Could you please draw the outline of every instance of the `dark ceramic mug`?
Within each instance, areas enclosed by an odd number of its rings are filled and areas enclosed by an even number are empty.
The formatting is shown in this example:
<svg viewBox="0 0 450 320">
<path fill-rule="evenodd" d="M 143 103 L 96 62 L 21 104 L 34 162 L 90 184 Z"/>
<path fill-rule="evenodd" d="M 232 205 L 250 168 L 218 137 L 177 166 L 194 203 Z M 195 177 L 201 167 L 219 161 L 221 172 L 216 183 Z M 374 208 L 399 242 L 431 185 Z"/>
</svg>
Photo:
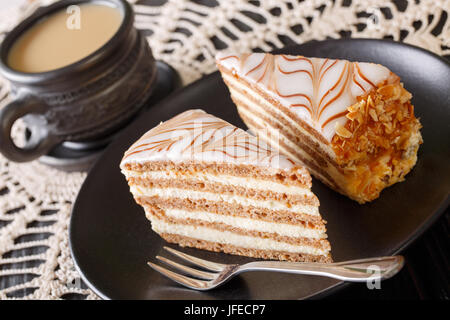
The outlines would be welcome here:
<svg viewBox="0 0 450 320">
<path fill-rule="evenodd" d="M 134 16 L 131 6 L 124 0 L 63 0 L 40 9 L 20 24 L 6 36 L 0 48 L 0 73 L 11 82 L 11 90 L 13 101 L 0 110 L 0 152 L 10 160 L 21 162 L 33 160 L 47 153 L 58 144 L 64 141 L 87 141 L 101 138 L 120 128 L 138 112 L 150 95 L 157 75 L 156 64 L 144 35 L 134 28 Z M 15 71 L 7 65 L 8 52 L 22 33 L 44 17 L 72 5 L 78 5 L 84 3 L 110 4 L 122 12 L 123 19 L 119 29 L 107 43 L 91 54 L 79 61 L 56 70 L 38 73 L 27 73 Z M 31 134 L 26 146 L 22 148 L 18 147 L 11 138 L 11 129 L 15 121 L 22 117 Z"/>
</svg>

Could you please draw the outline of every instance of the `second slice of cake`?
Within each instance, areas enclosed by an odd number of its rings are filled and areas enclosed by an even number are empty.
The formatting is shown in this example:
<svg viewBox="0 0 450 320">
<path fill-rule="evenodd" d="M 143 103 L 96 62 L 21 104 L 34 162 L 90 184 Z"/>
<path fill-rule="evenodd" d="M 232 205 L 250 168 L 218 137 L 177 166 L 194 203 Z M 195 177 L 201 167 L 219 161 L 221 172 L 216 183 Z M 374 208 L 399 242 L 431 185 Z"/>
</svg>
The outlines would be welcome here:
<svg viewBox="0 0 450 320">
<path fill-rule="evenodd" d="M 265 53 L 241 54 L 220 53 L 217 57 L 217 65 L 243 120 L 253 132 L 286 155 L 304 164 L 313 175 L 335 190 L 361 203 L 375 200 L 383 189 L 402 180 L 416 163 L 418 147 L 422 142 L 419 120 L 415 116 L 410 93 L 404 89 L 399 77 L 382 65 L 371 63 L 287 55 L 273 55 Z"/>
<path fill-rule="evenodd" d="M 327 239 L 325 224 L 318 210 L 319 201 L 311 191 L 311 177 L 305 168 L 279 153 L 255 137 L 232 125 L 201 110 L 190 110 L 162 123 L 145 134 L 126 151 L 121 163 L 121 168 L 128 181 L 133 197 L 144 209 L 154 231 L 169 242 L 209 250 L 260 258 L 296 261 L 331 262 L 330 245 Z"/>
</svg>

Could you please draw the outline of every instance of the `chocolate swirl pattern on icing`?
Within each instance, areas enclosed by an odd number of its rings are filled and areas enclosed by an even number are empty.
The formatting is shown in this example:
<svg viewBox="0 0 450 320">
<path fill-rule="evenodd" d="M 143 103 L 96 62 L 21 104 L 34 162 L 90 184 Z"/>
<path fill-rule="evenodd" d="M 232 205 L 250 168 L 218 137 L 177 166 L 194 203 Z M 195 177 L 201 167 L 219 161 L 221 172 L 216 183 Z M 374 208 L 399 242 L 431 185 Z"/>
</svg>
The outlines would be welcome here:
<svg viewBox="0 0 450 320">
<path fill-rule="evenodd" d="M 201 110 L 197 109 L 184 112 L 152 129 L 146 133 L 127 150 L 122 160 L 121 166 L 129 162 L 166 161 L 179 162 L 183 161 L 222 162 L 260 166 L 277 169 L 291 169 L 296 164 L 292 160 L 280 154 L 261 140 L 234 126 Z"/>
<path fill-rule="evenodd" d="M 315 58 L 307 58 L 302 56 L 276 55 L 262 53 L 244 54 L 235 54 L 219 53 L 216 59 L 218 64 L 229 70 L 234 74 L 256 84 L 292 111 L 301 119 L 305 121 L 319 132 L 329 141 L 333 138 L 337 124 L 345 125 L 347 108 L 357 102 L 357 97 L 365 94 L 382 82 L 397 77 L 385 67 L 378 64 L 354 62 L 342 60 Z"/>
</svg>

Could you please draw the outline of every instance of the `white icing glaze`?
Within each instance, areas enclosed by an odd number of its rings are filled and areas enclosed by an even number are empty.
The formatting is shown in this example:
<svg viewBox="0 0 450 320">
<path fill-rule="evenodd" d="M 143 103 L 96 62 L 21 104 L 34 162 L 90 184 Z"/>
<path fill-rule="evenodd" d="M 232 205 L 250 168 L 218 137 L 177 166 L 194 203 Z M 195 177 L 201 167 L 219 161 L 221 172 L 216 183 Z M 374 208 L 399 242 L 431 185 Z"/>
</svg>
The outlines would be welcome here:
<svg viewBox="0 0 450 320">
<path fill-rule="evenodd" d="M 202 110 L 197 109 L 184 112 L 148 131 L 126 151 L 121 163 L 121 168 L 125 164 L 130 162 L 167 161 L 179 162 L 184 161 L 196 161 L 217 163 L 222 162 L 260 166 L 277 169 L 292 169 L 296 163 L 269 147 L 266 143 L 223 120 L 206 113 Z M 304 174 L 308 174 L 305 168 L 300 168 Z"/>
<path fill-rule="evenodd" d="M 385 67 L 378 64 L 354 62 L 339 60 L 316 58 L 307 58 L 302 56 L 274 55 L 264 53 L 242 54 L 233 54 L 221 52 L 216 57 L 217 63 L 237 75 L 256 84 L 286 107 L 320 133 L 329 141 L 334 137 L 337 123 L 344 125 L 347 120 L 345 116 L 348 107 L 357 102 L 357 97 L 363 95 L 382 82 L 396 77 Z"/>
</svg>

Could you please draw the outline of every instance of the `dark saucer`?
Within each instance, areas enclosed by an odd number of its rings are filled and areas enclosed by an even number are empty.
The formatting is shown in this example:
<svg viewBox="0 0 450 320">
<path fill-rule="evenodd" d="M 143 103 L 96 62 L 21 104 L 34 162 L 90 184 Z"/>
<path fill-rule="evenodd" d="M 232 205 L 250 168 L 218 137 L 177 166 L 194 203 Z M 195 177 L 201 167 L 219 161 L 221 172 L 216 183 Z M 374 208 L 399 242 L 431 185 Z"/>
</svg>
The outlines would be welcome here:
<svg viewBox="0 0 450 320">
<path fill-rule="evenodd" d="M 119 130 L 99 140 L 76 142 L 67 141 L 60 144 L 54 148 L 46 155 L 39 158 L 39 162 L 63 171 L 71 172 L 72 171 L 87 171 L 101 154 L 107 145 L 134 120 L 156 103 L 168 95 L 178 87 L 180 86 L 180 81 L 176 71 L 167 64 L 157 60 L 158 76 L 154 92 L 143 106 L 141 110 L 132 120 Z"/>
</svg>

